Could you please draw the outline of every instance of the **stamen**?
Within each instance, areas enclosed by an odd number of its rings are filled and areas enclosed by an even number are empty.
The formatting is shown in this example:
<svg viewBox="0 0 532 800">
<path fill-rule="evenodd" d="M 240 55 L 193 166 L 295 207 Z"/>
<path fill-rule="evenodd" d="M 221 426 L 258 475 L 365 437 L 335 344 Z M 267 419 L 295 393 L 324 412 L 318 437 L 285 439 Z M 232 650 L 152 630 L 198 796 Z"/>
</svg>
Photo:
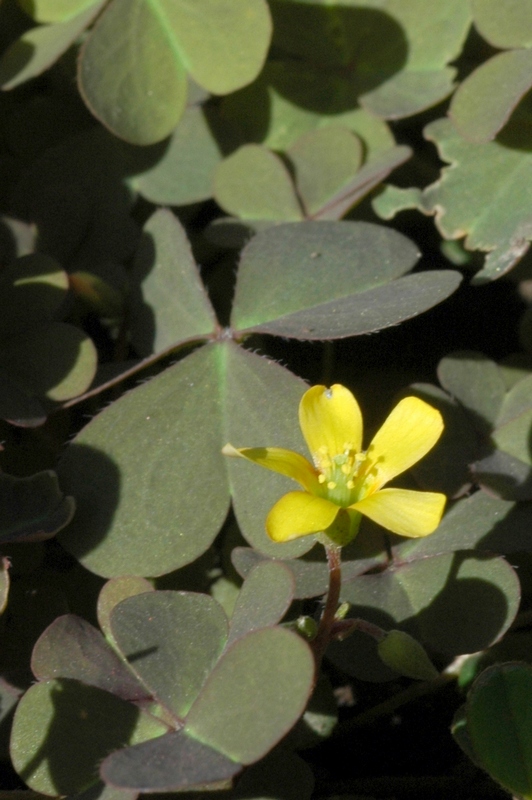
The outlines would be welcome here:
<svg viewBox="0 0 532 800">
<path fill-rule="evenodd" d="M 337 484 L 333 481 L 329 481 L 327 484 L 327 488 L 331 490 L 336 488 Z"/>
<path fill-rule="evenodd" d="M 320 473 L 318 477 L 318 482 L 321 484 L 325 483 L 326 478 L 325 477 L 324 475 Z"/>
<path fill-rule="evenodd" d="M 354 488 L 355 484 L 353 480 L 348 480 L 346 484 L 347 488 L 351 490 Z"/>
</svg>

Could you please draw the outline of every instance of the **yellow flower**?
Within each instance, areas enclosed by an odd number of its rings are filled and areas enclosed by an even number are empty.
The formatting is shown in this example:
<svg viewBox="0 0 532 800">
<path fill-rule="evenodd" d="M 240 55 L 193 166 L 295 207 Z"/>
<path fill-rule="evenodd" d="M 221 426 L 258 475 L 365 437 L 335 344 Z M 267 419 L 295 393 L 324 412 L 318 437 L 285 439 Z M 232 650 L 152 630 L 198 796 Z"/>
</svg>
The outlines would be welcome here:
<svg viewBox="0 0 532 800">
<path fill-rule="evenodd" d="M 382 487 L 417 462 L 435 445 L 443 430 L 442 417 L 437 410 L 416 397 L 407 397 L 398 403 L 374 437 L 366 451 L 362 450 L 363 423 L 359 406 L 351 392 L 340 384 L 328 388 L 319 385 L 311 388 L 302 396 L 299 409 L 300 426 L 312 457 L 313 464 L 296 452 L 276 447 L 236 449 L 228 443 L 223 449 L 225 455 L 241 457 L 293 479 L 304 489 L 287 493 L 273 507 L 266 518 L 266 530 L 272 541 L 281 542 L 323 531 L 338 544 L 345 544 L 356 535 L 362 514 L 394 533 L 409 537 L 423 537 L 433 532 L 440 522 L 446 499 L 443 494 Z"/>
</svg>

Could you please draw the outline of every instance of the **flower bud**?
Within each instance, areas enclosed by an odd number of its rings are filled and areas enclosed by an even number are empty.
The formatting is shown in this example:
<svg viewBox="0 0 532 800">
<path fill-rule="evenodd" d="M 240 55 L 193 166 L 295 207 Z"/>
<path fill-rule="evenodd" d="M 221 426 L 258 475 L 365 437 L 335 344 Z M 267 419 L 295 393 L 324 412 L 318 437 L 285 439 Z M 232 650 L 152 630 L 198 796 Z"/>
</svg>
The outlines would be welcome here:
<svg viewBox="0 0 532 800">
<path fill-rule="evenodd" d="M 390 630 L 378 644 L 377 649 L 382 662 L 395 671 L 404 676 L 419 680 L 434 680 L 439 674 L 421 644 L 406 632 L 398 630 Z"/>
</svg>

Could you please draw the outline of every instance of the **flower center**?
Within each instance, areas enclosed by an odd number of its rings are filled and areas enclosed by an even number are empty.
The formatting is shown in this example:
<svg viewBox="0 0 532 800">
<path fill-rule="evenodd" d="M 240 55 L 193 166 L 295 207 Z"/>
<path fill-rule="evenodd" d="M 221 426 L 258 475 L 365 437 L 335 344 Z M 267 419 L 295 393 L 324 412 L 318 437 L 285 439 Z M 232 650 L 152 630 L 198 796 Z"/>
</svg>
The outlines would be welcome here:
<svg viewBox="0 0 532 800">
<path fill-rule="evenodd" d="M 345 442 L 341 453 L 331 455 L 327 446 L 323 445 L 313 456 L 315 466 L 319 473 L 318 480 L 323 489 L 323 496 L 339 506 L 347 507 L 358 500 L 358 496 L 363 485 L 363 480 L 365 476 L 365 470 L 361 469 L 367 457 L 366 452 L 356 452 L 352 444 Z"/>
</svg>

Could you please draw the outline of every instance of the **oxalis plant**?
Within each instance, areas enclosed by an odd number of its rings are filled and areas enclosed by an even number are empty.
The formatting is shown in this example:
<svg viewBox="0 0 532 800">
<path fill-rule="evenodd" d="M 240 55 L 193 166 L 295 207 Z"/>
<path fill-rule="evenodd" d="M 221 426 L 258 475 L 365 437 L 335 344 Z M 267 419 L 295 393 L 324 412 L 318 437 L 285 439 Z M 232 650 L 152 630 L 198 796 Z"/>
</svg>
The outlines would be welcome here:
<svg viewBox="0 0 532 800">
<path fill-rule="evenodd" d="M 377 798 L 532 798 L 531 652 L 532 455 L 531 170 L 532 2 L 528 0 L 46 0 L 2 0 L 0 14 L 0 740 L 2 798 L 68 797 L 83 800 L 130 800 L 159 792 L 197 800 L 373 800 Z"/>
</svg>

